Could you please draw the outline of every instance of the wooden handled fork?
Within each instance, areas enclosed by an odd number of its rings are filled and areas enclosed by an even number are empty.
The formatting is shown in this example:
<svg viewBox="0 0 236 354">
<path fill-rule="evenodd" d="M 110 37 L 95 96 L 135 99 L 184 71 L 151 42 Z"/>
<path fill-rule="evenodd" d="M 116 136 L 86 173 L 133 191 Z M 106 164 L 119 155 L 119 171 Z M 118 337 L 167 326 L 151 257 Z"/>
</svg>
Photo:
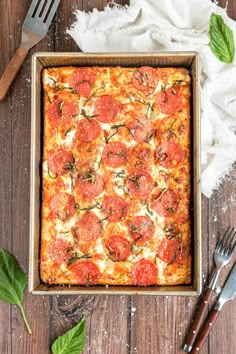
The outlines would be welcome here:
<svg viewBox="0 0 236 354">
<path fill-rule="evenodd" d="M 61 0 L 33 0 L 26 16 L 22 29 L 21 45 L 18 49 L 8 65 L 0 80 L 0 102 L 4 99 L 10 87 L 22 65 L 30 48 L 37 44 L 46 34 L 51 23 L 58 6 Z"/>
<path fill-rule="evenodd" d="M 234 250 L 236 246 L 236 241 L 232 243 L 236 233 L 232 227 L 231 231 L 229 226 L 218 243 L 214 252 L 214 259 L 216 266 L 216 270 L 214 275 L 204 296 L 200 306 L 199 310 L 190 330 L 188 337 L 184 346 L 184 351 L 191 352 L 194 343 L 197 336 L 205 313 L 211 298 L 214 292 L 221 269 L 228 264 L 233 254 Z"/>
</svg>

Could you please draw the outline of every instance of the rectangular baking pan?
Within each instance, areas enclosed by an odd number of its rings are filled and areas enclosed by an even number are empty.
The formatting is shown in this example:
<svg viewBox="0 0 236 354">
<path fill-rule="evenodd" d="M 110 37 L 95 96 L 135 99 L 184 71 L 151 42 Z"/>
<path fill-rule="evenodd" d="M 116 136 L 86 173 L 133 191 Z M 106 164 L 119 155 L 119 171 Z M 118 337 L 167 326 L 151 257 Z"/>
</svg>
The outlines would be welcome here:
<svg viewBox="0 0 236 354">
<path fill-rule="evenodd" d="M 72 294 L 108 294 L 147 295 L 171 295 L 196 296 L 201 292 L 202 286 L 201 232 L 201 201 L 200 178 L 200 106 L 199 83 L 199 57 L 197 52 L 160 52 L 156 53 L 114 53 L 110 54 L 106 53 L 101 54 L 67 53 L 37 53 L 32 56 L 32 96 L 31 119 L 31 169 L 30 192 L 30 231 L 29 264 L 29 291 L 33 294 L 37 295 Z M 136 67 L 147 66 L 160 67 L 184 67 L 188 69 L 192 78 L 191 115 L 191 158 L 192 162 L 191 177 L 191 190 L 192 236 L 192 253 L 193 257 L 192 266 L 192 285 L 166 286 L 149 286 L 145 287 L 129 286 L 88 286 L 48 285 L 41 282 L 39 271 L 40 247 L 40 221 L 41 185 L 42 137 L 43 108 L 42 91 L 42 83 L 41 76 L 43 68 L 59 66 L 113 66 Z"/>
</svg>

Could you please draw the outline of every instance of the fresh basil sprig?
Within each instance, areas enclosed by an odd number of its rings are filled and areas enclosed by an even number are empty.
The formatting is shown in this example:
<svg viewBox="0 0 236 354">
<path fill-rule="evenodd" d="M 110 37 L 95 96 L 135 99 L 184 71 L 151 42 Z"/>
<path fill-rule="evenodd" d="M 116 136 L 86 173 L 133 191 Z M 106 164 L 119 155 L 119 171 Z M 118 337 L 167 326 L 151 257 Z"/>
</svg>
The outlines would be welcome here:
<svg viewBox="0 0 236 354">
<path fill-rule="evenodd" d="M 52 346 L 52 353 L 55 354 L 81 354 L 84 349 L 85 344 L 86 340 L 85 327 L 85 318 L 83 317 L 81 321 L 78 324 L 68 331 L 62 336 L 58 337 Z"/>
<path fill-rule="evenodd" d="M 27 321 L 22 305 L 23 297 L 23 293 L 28 281 L 26 274 L 22 271 L 18 263 L 14 257 L 9 253 L 2 248 L 0 248 L 0 299 L 9 303 L 18 305 L 19 308 L 27 329 L 30 334 L 32 334 L 31 329 Z"/>
<path fill-rule="evenodd" d="M 218 15 L 214 13 L 212 13 L 210 20 L 210 47 L 215 56 L 221 61 L 223 62 L 230 63 L 233 61 L 235 53 L 235 49 L 234 38 L 233 32 L 228 25 L 226 25 L 221 15 Z"/>
</svg>

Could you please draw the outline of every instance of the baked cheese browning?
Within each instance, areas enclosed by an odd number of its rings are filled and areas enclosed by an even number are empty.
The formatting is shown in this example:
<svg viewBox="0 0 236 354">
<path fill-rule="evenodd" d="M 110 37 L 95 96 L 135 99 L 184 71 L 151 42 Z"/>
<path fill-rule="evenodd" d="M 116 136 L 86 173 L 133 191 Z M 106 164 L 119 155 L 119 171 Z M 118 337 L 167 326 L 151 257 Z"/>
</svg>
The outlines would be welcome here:
<svg viewBox="0 0 236 354">
<path fill-rule="evenodd" d="M 166 285 L 191 284 L 190 185 L 190 76 L 185 68 L 160 68 L 146 67 L 134 68 L 112 67 L 61 67 L 44 69 L 42 76 L 44 92 L 44 138 L 43 165 L 41 256 L 40 269 L 41 279 L 47 284 L 116 285 Z"/>
</svg>

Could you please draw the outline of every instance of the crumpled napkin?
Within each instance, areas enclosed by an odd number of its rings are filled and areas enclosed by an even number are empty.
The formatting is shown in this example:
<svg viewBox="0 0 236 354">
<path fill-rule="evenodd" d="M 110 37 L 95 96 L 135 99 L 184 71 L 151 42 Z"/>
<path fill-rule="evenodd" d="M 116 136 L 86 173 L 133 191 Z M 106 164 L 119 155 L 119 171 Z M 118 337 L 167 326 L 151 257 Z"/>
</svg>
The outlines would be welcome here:
<svg viewBox="0 0 236 354">
<path fill-rule="evenodd" d="M 236 40 L 236 23 L 227 16 L 226 11 L 209 0 L 131 0 L 129 6 L 121 6 L 111 2 L 102 12 L 95 9 L 90 13 L 75 10 L 76 21 L 67 31 L 83 52 L 139 52 L 173 50 L 195 50 L 199 52 L 201 60 L 201 126 L 202 131 L 201 138 L 202 173 L 201 179 L 202 185 L 202 193 L 208 197 L 212 194 L 213 190 L 217 188 L 224 177 L 229 171 L 236 157 L 236 137 L 234 133 L 236 126 L 236 60 L 230 64 L 222 63 L 214 56 L 209 47 L 209 20 L 212 12 L 222 15 L 226 23 L 230 26 L 234 33 L 234 37 Z"/>
</svg>

